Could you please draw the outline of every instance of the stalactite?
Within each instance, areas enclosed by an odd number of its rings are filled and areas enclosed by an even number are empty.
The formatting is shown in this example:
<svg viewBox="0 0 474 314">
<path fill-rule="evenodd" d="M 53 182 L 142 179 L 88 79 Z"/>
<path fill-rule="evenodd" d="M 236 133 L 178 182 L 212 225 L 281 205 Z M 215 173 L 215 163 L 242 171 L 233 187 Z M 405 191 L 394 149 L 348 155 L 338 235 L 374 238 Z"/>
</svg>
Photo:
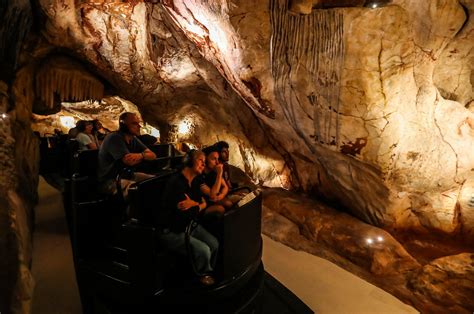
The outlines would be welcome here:
<svg viewBox="0 0 474 314">
<path fill-rule="evenodd" d="M 305 15 L 299 15 L 291 14 L 288 10 L 288 0 L 272 0 L 270 9 L 271 13 L 272 33 L 271 55 L 272 71 L 276 84 L 277 97 L 285 106 L 285 113 L 287 117 L 298 131 L 298 122 L 293 109 L 301 105 L 297 103 L 303 99 L 293 87 L 292 77 L 296 75 L 298 65 L 306 68 L 310 74 L 315 90 L 305 98 L 314 106 L 314 120 L 315 138 L 318 143 L 339 146 L 339 101 L 341 72 L 344 54 L 343 29 L 343 16 L 340 10 L 313 10 L 311 14 Z"/>
<path fill-rule="evenodd" d="M 78 63 L 66 57 L 51 58 L 44 62 L 37 72 L 35 87 L 37 97 L 41 99 L 48 108 L 53 108 L 56 96 L 61 102 L 66 101 L 70 101 L 99 100 L 103 98 L 103 84 L 88 72 Z"/>
</svg>

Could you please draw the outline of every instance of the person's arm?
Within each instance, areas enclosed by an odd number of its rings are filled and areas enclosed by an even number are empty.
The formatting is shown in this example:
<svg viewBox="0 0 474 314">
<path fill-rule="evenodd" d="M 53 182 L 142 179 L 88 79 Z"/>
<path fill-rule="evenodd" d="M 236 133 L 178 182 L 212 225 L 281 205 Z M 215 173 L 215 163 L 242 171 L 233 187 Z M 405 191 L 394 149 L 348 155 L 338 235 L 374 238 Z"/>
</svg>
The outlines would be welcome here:
<svg viewBox="0 0 474 314">
<path fill-rule="evenodd" d="M 141 157 L 136 154 L 131 154 L 127 147 L 124 139 L 121 135 L 117 133 L 109 134 L 104 141 L 104 143 L 101 149 L 106 149 L 110 153 L 114 160 L 121 160 L 125 165 L 132 166 L 138 163 L 140 161 L 136 161 Z"/>
<path fill-rule="evenodd" d="M 221 190 L 220 191 L 218 196 L 221 200 L 222 199 L 228 194 L 229 190 L 229 189 L 225 181 L 226 180 L 222 180 Z"/>
<path fill-rule="evenodd" d="M 122 161 L 125 165 L 130 166 L 134 166 L 140 163 L 144 158 L 144 156 L 140 153 L 128 153 L 122 157 Z"/>
<path fill-rule="evenodd" d="M 186 212 L 186 214 L 193 218 L 196 218 L 197 214 L 206 208 L 207 206 L 206 202 L 202 196 L 201 198 L 201 202 L 199 202 L 192 200 L 187 194 L 183 194 L 185 195 L 185 200 L 182 201 L 177 204 L 178 209 L 182 212 Z"/>
<path fill-rule="evenodd" d="M 90 137 L 86 134 L 81 132 L 76 137 L 77 141 L 78 141 L 85 147 L 87 147 L 87 149 L 97 149 L 97 147 Z"/>
<path fill-rule="evenodd" d="M 97 145 L 95 143 L 91 141 L 89 144 L 87 144 L 88 149 L 95 150 L 93 149 L 98 149 Z"/>
<path fill-rule="evenodd" d="M 201 198 L 201 202 L 199 202 L 192 200 L 186 193 L 185 195 L 185 200 L 182 201 L 178 203 L 177 207 L 182 211 L 186 211 L 194 207 L 199 207 L 198 211 L 199 210 L 200 211 L 205 209 L 207 205 L 205 200 L 203 199 L 205 198 Z"/>
<path fill-rule="evenodd" d="M 222 164 L 218 164 L 216 167 L 216 171 L 217 175 L 215 181 L 210 190 L 210 197 L 211 199 L 215 199 L 219 193 L 220 192 L 222 181 L 223 183 L 222 176 L 223 170 L 223 166 Z"/>
<path fill-rule="evenodd" d="M 153 160 L 157 158 L 155 153 L 150 150 L 151 149 L 146 148 L 141 154 L 143 155 L 144 160 Z"/>
<path fill-rule="evenodd" d="M 205 195 L 210 197 L 211 190 L 207 184 L 203 182 L 200 186 L 201 193 Z"/>
<path fill-rule="evenodd" d="M 139 139 L 135 138 L 136 143 L 137 147 L 142 149 L 143 151 L 139 153 L 130 153 L 130 152 L 123 156 L 122 161 L 125 164 L 129 166 L 134 166 L 138 164 L 144 160 L 152 160 L 156 159 L 156 155 L 142 143 Z"/>
</svg>

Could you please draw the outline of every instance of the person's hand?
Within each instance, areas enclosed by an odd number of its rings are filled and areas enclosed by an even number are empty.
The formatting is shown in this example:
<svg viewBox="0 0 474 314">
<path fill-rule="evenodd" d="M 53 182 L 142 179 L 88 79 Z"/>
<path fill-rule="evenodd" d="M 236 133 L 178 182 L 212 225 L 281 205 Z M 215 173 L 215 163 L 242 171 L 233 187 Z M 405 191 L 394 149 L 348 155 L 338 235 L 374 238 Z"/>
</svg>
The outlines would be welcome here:
<svg viewBox="0 0 474 314">
<path fill-rule="evenodd" d="M 218 175 L 222 175 L 223 171 L 223 164 L 217 164 L 215 168 L 216 171 Z"/>
<path fill-rule="evenodd" d="M 221 194 L 216 195 L 214 198 L 210 198 L 211 201 L 216 202 L 221 200 L 225 197 Z"/>
<path fill-rule="evenodd" d="M 194 206 L 198 205 L 198 203 L 191 199 L 189 197 L 186 193 L 185 195 L 186 199 L 178 203 L 178 209 L 182 211 L 185 211 Z"/>
<path fill-rule="evenodd" d="M 140 153 L 128 153 L 128 154 L 124 156 L 122 160 L 126 165 L 133 166 L 141 162 L 143 157 L 142 157 Z"/>
</svg>

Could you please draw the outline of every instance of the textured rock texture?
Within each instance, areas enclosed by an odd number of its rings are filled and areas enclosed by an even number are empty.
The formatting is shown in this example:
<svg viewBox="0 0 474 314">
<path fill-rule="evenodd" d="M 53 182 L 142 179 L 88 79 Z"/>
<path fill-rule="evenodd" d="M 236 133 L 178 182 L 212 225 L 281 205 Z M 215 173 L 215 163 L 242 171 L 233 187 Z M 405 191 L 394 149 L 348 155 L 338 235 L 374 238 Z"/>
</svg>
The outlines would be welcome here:
<svg viewBox="0 0 474 314">
<path fill-rule="evenodd" d="M 393 294 L 405 302 L 414 306 L 423 313 L 471 313 L 474 308 L 473 299 L 473 253 L 468 253 L 432 258 L 417 251 L 417 260 L 405 250 L 402 244 L 384 230 L 367 224 L 345 213 L 340 212 L 324 204 L 299 194 L 278 189 L 266 189 L 264 193 L 263 232 L 274 239 L 299 250 L 303 250 L 327 259 L 369 281 Z M 431 245 L 442 246 L 443 242 L 431 243 L 418 239 L 418 247 Z M 436 254 L 443 254 L 442 248 Z M 444 255 L 449 254 L 449 250 L 445 250 Z"/>
<path fill-rule="evenodd" d="M 19 67 L 7 67 L 19 64 L 18 52 L 31 21 L 27 10 L 12 11 L 8 25 L 0 30 L 0 45 L 13 42 L 0 66 L 8 69 L 5 79 L 15 98 L 12 117 L 17 155 L 23 148 L 33 150 L 28 128 L 32 105 L 39 97 L 33 93 L 33 84 L 41 76 L 40 61 L 59 52 L 78 59 L 110 92 L 136 104 L 145 120 L 160 129 L 163 139 L 203 145 L 224 139 L 231 144 L 231 162 L 243 169 L 255 182 L 271 186 L 299 189 L 341 204 L 352 214 L 369 224 L 385 228 L 440 232 L 444 234 L 472 240 L 474 235 L 474 203 L 472 199 L 474 159 L 473 48 L 474 43 L 473 0 L 394 0 L 390 5 L 374 9 L 358 7 L 363 1 L 306 1 L 268 0 L 260 1 L 214 0 L 110 1 L 38 0 L 38 28 L 42 34 L 31 43 L 21 65 L 32 62 L 25 75 L 18 75 Z M 383 275 L 404 253 L 398 249 L 378 255 L 365 252 L 361 258 L 354 252 L 353 262 Z M 34 194 L 31 180 L 21 181 L 24 173 L 34 173 L 34 167 L 21 157 L 14 161 L 25 194 Z M 289 4 L 300 7 L 297 14 L 288 12 Z M 363 250 L 353 238 L 350 246 L 356 251 Z M 350 237 L 350 231 L 336 228 L 336 233 Z M 348 7 L 319 10 L 337 4 Z M 179 132 L 184 122 L 187 132 Z M 14 2 L 21 7 L 28 1 Z M 345 252 L 345 247 L 337 247 L 338 252 Z M 390 253 L 397 258 L 384 259 Z M 16 74 L 16 88 L 11 83 Z"/>
<path fill-rule="evenodd" d="M 437 259 L 426 265 L 413 277 L 410 283 L 417 294 L 430 299 L 434 302 L 444 307 L 448 312 L 471 312 L 474 307 L 474 254 L 465 253 L 457 255 L 444 257 Z"/>
<path fill-rule="evenodd" d="M 232 142 L 233 163 L 243 167 L 258 182 L 313 191 L 337 201 L 366 222 L 380 226 L 421 229 L 435 229 L 450 234 L 464 232 L 467 236 L 471 234 L 472 217 L 459 210 L 459 192 L 474 167 L 473 145 L 472 82 L 473 38 L 472 1 L 393 1 L 391 5 L 375 9 L 361 8 L 315 9 L 302 15 L 289 13 L 287 0 L 252 1 L 180 1 L 108 3 L 97 1 L 78 4 L 71 0 L 61 2 L 39 1 L 46 16 L 45 35 L 51 44 L 69 49 L 89 63 L 126 98 L 136 103 L 148 121 L 160 127 L 161 133 L 170 133 L 182 119 L 194 126 L 193 135 L 188 140 L 197 144 L 207 144 L 219 138 Z M 312 1 L 296 1 L 291 5 L 307 5 Z M 323 7 L 329 6 L 322 1 L 312 5 Z M 361 5 L 356 1 L 339 5 Z"/>
<path fill-rule="evenodd" d="M 29 313 L 31 309 L 31 300 L 33 292 L 34 281 L 29 268 L 31 264 L 31 233 L 33 221 L 32 209 L 36 199 L 36 190 L 38 175 L 38 144 L 30 128 L 31 109 L 33 100 L 32 89 L 32 69 L 24 65 L 20 58 L 20 52 L 33 20 L 29 1 L 22 0 L 0 4 L 0 68 L 0 225 L 0 313 Z"/>
</svg>

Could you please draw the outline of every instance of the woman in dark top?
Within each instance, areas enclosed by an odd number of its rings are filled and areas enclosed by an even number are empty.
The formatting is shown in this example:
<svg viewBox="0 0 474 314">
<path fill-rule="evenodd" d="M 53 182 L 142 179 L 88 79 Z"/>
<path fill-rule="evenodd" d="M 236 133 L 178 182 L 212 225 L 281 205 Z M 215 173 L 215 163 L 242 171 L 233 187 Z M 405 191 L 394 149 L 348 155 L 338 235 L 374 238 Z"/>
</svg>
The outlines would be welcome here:
<svg viewBox="0 0 474 314">
<path fill-rule="evenodd" d="M 185 157 L 184 166 L 183 170 L 172 177 L 168 182 L 164 192 L 163 201 L 164 207 L 168 214 L 169 230 L 165 229 L 160 239 L 168 248 L 184 255 L 186 254 L 185 237 L 184 230 L 191 220 L 197 220 L 198 216 L 206 209 L 207 204 L 200 190 L 201 182 L 200 174 L 204 171 L 205 157 L 203 152 L 195 150 L 190 150 Z M 214 269 L 216 261 L 218 248 L 219 244 L 216 238 L 203 227 L 197 223 L 194 229 L 191 233 L 190 241 L 191 249 L 197 272 L 200 276 L 199 281 L 205 285 L 211 285 L 215 283 L 214 279 L 210 274 Z"/>
<path fill-rule="evenodd" d="M 207 202 L 214 207 L 212 211 L 220 213 L 224 213 L 225 209 L 231 208 L 233 204 L 227 197 L 229 189 L 223 177 L 223 164 L 219 162 L 219 154 L 216 146 L 211 146 L 204 149 L 206 156 L 206 166 L 202 175 L 203 179 L 201 186 L 201 191 L 205 196 Z M 210 212 L 208 208 L 205 213 Z"/>
</svg>

